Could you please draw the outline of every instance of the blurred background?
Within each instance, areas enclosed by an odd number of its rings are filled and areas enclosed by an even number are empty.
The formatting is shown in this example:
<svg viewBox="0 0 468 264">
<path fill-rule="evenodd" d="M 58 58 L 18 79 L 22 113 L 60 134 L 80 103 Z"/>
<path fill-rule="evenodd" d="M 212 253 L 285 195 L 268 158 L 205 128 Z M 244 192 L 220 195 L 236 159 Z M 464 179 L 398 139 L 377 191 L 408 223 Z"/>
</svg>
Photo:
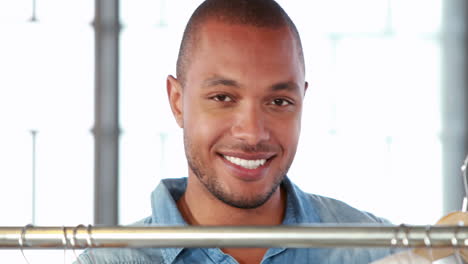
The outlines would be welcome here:
<svg viewBox="0 0 468 264">
<path fill-rule="evenodd" d="M 168 74 L 175 74 L 175 64 L 180 41 L 186 22 L 201 0 L 95 0 L 18 0 L 0 2 L 0 226 L 43 225 L 112 224 L 130 224 L 151 214 L 150 193 L 162 178 L 188 176 L 180 129 L 173 119 L 166 97 L 165 79 Z M 468 46 L 466 42 L 467 4 L 462 0 L 277 0 L 296 23 L 302 38 L 306 62 L 306 78 L 310 85 L 306 97 L 300 146 L 288 176 L 306 191 L 343 200 L 353 206 L 386 218 L 395 223 L 432 224 L 443 214 L 461 208 L 463 193 L 460 165 L 468 148 L 467 137 L 468 87 L 465 75 Z"/>
</svg>

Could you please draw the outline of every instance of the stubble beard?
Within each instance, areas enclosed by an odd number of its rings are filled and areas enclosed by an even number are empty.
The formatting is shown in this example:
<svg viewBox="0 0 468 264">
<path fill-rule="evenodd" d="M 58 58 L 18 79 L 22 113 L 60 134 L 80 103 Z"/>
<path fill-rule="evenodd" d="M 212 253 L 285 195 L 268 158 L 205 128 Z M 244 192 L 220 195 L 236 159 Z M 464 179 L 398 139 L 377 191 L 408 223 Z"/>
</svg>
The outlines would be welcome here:
<svg viewBox="0 0 468 264">
<path fill-rule="evenodd" d="M 288 170 L 293 160 L 291 160 L 284 169 L 280 169 L 274 177 L 274 181 L 269 190 L 265 193 L 260 193 L 252 197 L 240 197 L 227 192 L 222 186 L 217 175 L 211 167 L 196 156 L 195 148 L 184 132 L 184 144 L 185 152 L 189 168 L 206 189 L 219 200 L 226 204 L 239 209 L 254 209 L 260 207 L 268 201 L 278 188 L 285 177 Z"/>
</svg>

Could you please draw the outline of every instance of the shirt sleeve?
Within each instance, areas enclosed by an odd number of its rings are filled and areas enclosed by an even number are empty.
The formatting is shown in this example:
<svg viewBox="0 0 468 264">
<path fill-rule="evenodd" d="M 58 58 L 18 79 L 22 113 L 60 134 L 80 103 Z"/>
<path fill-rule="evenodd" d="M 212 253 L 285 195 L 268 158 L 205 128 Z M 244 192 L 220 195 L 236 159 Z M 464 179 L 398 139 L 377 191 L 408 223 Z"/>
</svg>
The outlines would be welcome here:
<svg viewBox="0 0 468 264">
<path fill-rule="evenodd" d="M 382 259 L 373 262 L 370 264 L 428 264 L 432 263 L 432 262 L 425 258 L 417 254 L 416 254 L 411 250 L 408 250 L 390 255 Z"/>
<path fill-rule="evenodd" d="M 108 264 L 151 264 L 155 263 L 157 264 L 162 262 L 157 261 L 153 261 L 141 251 L 137 249 L 127 248 L 100 248 L 96 249 L 86 249 L 78 258 L 73 264 L 99 264 L 103 263 Z"/>
</svg>

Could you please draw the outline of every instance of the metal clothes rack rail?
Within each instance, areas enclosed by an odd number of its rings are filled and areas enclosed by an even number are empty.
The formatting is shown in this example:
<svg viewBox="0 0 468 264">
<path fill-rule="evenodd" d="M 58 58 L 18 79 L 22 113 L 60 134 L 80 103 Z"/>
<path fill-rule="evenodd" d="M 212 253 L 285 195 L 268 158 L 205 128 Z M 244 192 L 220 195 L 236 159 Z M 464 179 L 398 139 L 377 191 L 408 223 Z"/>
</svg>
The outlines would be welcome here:
<svg viewBox="0 0 468 264">
<path fill-rule="evenodd" d="M 302 248 L 325 247 L 432 247 L 436 248 L 447 247 L 468 248 L 468 226 L 414 226 L 402 225 L 398 226 L 354 225 L 323 225 L 289 226 L 216 227 L 184 226 L 171 227 L 165 226 L 149 226 L 144 227 L 126 226 L 101 227 L 80 225 L 75 227 L 34 227 L 29 225 L 22 227 L 0 227 L 0 249 L 23 248 L 39 249 L 70 248 L 77 248 L 128 247 L 132 248 L 147 247 L 275 247 Z"/>
</svg>

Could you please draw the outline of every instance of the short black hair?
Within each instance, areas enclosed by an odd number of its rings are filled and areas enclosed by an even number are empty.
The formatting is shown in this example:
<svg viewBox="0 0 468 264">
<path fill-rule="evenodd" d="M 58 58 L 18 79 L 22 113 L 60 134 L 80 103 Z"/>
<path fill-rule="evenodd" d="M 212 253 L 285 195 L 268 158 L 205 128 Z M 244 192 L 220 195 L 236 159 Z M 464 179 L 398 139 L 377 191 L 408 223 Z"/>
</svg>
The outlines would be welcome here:
<svg viewBox="0 0 468 264">
<path fill-rule="evenodd" d="M 296 40 L 299 53 L 299 58 L 304 70 L 305 66 L 303 51 L 299 33 L 294 23 L 280 5 L 273 0 L 205 0 L 194 12 L 188 22 L 183 35 L 179 51 L 176 68 L 177 77 L 183 86 L 185 85 L 186 71 L 190 62 L 191 54 L 197 41 L 197 32 L 204 22 L 210 19 L 226 23 L 233 24 L 248 25 L 276 29 L 287 26 Z"/>
</svg>

